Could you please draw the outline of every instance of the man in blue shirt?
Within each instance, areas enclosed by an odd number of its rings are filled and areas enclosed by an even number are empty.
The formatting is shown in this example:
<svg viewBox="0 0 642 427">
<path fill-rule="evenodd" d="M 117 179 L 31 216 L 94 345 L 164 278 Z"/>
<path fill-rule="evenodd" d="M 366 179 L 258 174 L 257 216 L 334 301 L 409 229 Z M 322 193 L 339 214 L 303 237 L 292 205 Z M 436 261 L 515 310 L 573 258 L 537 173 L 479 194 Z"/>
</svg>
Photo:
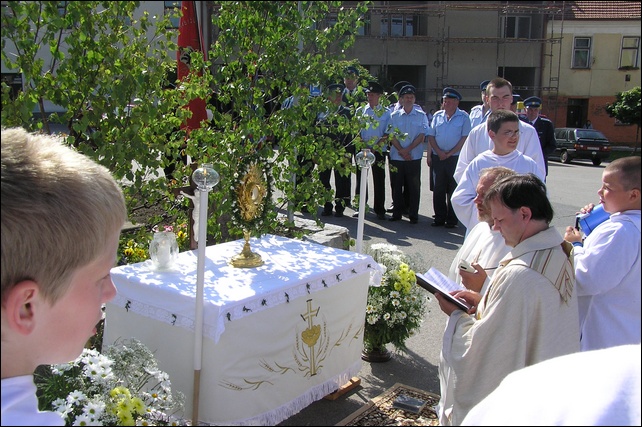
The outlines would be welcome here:
<svg viewBox="0 0 642 427">
<path fill-rule="evenodd" d="M 364 126 L 360 133 L 360 137 L 375 156 L 375 162 L 371 167 L 374 189 L 374 210 L 378 219 L 382 220 L 386 219 L 385 210 L 385 165 L 386 163 L 384 154 L 387 150 L 387 143 L 386 132 L 390 118 L 390 111 L 379 103 L 380 98 L 384 91 L 383 87 L 378 82 L 369 82 L 365 91 L 367 95 L 368 103 L 358 109 L 356 115 L 363 122 Z M 361 173 L 359 167 L 357 167 L 356 194 L 360 194 Z M 359 216 L 357 212 L 352 216 Z"/>
<path fill-rule="evenodd" d="M 486 98 L 486 89 L 491 80 L 486 80 L 480 83 L 481 96 L 482 104 L 474 106 L 470 111 L 469 117 L 471 124 L 471 129 L 485 121 L 490 111 L 490 107 Z"/>
<path fill-rule="evenodd" d="M 408 210 L 410 223 L 415 225 L 418 221 L 418 214 L 420 201 L 421 179 L 421 163 L 425 147 L 425 140 L 429 125 L 425 111 L 414 109 L 416 89 L 411 85 L 406 85 L 399 92 L 402 108 L 391 113 L 391 126 L 389 134 L 390 142 L 390 152 L 391 180 L 394 186 L 393 197 L 394 208 L 390 221 L 396 221 L 401 220 L 403 214 L 404 200 L 404 186 L 409 198 Z"/>
<path fill-rule="evenodd" d="M 432 123 L 432 127 L 428 129 L 428 141 L 431 148 L 429 162 L 433 176 L 434 183 L 433 196 L 433 206 L 435 213 L 435 218 L 432 226 L 445 226 L 452 229 L 458 225 L 458 219 L 451 205 L 451 196 L 457 186 L 454 175 L 459 153 L 471 129 L 470 119 L 467 113 L 458 108 L 462 96 L 455 89 L 447 87 L 443 89 L 442 102 L 443 109 L 435 113 Z"/>
</svg>

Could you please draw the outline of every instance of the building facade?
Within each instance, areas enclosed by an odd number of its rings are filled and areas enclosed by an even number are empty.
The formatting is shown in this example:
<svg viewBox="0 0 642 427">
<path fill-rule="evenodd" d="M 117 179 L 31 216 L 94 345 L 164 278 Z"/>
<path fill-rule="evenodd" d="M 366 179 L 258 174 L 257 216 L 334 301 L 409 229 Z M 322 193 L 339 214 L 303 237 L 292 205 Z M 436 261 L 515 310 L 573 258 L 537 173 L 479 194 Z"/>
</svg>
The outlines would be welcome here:
<svg viewBox="0 0 642 427">
<path fill-rule="evenodd" d="M 469 2 L 447 1 L 373 1 L 364 19 L 364 25 L 352 48 L 347 53 L 347 59 L 357 59 L 391 93 L 395 82 L 403 80 L 413 83 L 417 88 L 417 102 L 427 111 L 440 109 L 442 88 L 446 86 L 454 87 L 464 96 L 459 107 L 467 111 L 480 102 L 479 82 L 499 76 L 508 79 L 523 99 L 534 95 L 544 99 L 542 112 L 558 126 L 583 126 L 588 119 L 614 143 L 620 145 L 635 145 L 636 126 L 620 124 L 608 116 L 603 106 L 614 101 L 616 93 L 640 86 L 640 2 L 620 1 L 486 1 Z M 198 16 L 202 24 L 204 45 L 208 46 L 216 36 L 209 16 L 217 11 L 212 2 L 196 1 Z M 142 1 L 140 8 L 154 15 L 168 13 L 180 6 L 180 1 Z M 16 90 L 20 90 L 22 76 L 14 70 L 6 70 L 3 63 L 2 78 Z M 337 18 L 331 14 L 320 25 L 332 25 Z M 346 1 L 343 6 L 348 7 L 357 3 Z"/>
</svg>

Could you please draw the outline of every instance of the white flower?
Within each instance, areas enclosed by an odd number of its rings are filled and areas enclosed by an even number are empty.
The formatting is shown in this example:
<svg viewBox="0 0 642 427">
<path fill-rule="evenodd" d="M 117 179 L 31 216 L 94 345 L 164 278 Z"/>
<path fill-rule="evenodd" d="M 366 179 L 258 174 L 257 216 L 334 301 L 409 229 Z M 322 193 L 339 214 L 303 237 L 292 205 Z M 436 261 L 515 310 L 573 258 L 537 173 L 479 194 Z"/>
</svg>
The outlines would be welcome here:
<svg viewBox="0 0 642 427">
<path fill-rule="evenodd" d="M 95 423 L 97 422 L 86 414 L 82 414 L 78 415 L 75 419 L 72 425 L 75 426 L 83 426 L 98 425 L 102 425 L 99 423 Z"/>
<path fill-rule="evenodd" d="M 70 393 L 67 397 L 67 401 L 71 404 L 80 405 L 86 398 L 85 394 L 82 391 L 76 390 Z"/>
<path fill-rule="evenodd" d="M 36 384 L 45 402 L 49 402 L 49 407 L 60 414 L 68 425 L 168 425 L 172 424 L 185 425 L 185 420 L 174 420 L 168 415 L 182 409 L 184 397 L 181 393 L 172 393 L 169 377 L 166 373 L 158 369 L 157 363 L 151 351 L 136 339 L 111 346 L 102 354 L 94 350 L 85 349 L 77 359 L 67 364 L 50 366 L 50 375 L 36 376 Z"/>
</svg>

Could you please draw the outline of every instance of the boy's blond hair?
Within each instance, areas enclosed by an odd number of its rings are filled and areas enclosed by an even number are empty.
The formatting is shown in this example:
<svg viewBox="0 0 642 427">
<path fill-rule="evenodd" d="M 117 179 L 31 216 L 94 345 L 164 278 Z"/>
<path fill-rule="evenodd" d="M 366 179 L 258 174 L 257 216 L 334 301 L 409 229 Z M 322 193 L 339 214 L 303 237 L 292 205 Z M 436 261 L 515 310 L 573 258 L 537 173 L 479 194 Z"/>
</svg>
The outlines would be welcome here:
<svg viewBox="0 0 642 427">
<path fill-rule="evenodd" d="M 106 168 L 62 143 L 58 138 L 49 135 L 28 133 L 22 127 L 1 130 L 1 252 L 2 300 L 3 306 L 9 290 L 22 280 L 32 280 L 38 283 L 45 298 L 53 303 L 64 294 L 75 271 L 96 259 L 107 243 L 107 239 L 123 226 L 127 216 L 125 202 L 121 188 Z"/>
</svg>

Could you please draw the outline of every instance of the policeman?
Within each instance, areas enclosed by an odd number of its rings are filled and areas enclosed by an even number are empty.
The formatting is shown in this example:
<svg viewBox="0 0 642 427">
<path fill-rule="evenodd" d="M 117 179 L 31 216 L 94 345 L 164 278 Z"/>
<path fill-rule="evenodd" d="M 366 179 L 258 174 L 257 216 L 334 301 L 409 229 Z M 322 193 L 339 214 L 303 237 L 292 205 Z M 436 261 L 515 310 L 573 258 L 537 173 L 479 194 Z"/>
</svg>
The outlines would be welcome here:
<svg viewBox="0 0 642 427">
<path fill-rule="evenodd" d="M 490 110 L 490 108 L 488 104 L 485 96 L 487 87 L 491 80 L 485 80 L 480 83 L 480 87 L 482 104 L 474 106 L 470 111 L 469 117 L 471 124 L 471 129 L 480 124 L 484 122 Z"/>
<path fill-rule="evenodd" d="M 321 135 L 325 135 L 333 140 L 333 148 L 340 152 L 343 151 L 346 157 L 346 163 L 350 161 L 350 150 L 354 148 L 351 135 L 337 131 L 341 122 L 340 115 L 345 119 L 342 120 L 349 120 L 352 116 L 350 110 L 342 104 L 342 94 L 345 87 L 343 84 L 330 84 L 326 90 L 326 96 L 333 106 L 330 110 L 320 113 L 317 117 L 316 125 L 319 129 Z M 335 167 L 330 168 L 319 171 L 319 176 L 323 185 L 327 190 L 331 190 L 331 175 L 334 170 L 335 190 L 335 196 L 334 200 L 336 217 L 343 217 L 345 207 L 350 203 L 351 181 L 351 172 L 343 173 Z M 324 204 L 324 208 L 321 215 L 326 216 L 331 215 L 333 203 L 329 201 Z M 320 130 L 325 127 L 325 131 Z"/>
<path fill-rule="evenodd" d="M 402 108 L 391 113 L 389 134 L 390 146 L 390 175 L 394 190 L 392 194 L 394 203 L 393 214 L 389 221 L 397 221 L 402 219 L 405 206 L 405 194 L 408 194 L 408 212 L 410 224 L 418 223 L 418 216 L 421 191 L 421 164 L 425 147 L 425 141 L 429 126 L 426 114 L 421 110 L 414 108 L 416 97 L 416 88 L 411 85 L 405 85 L 399 92 Z"/>
<path fill-rule="evenodd" d="M 363 88 L 358 85 L 359 81 L 359 70 L 354 66 L 349 66 L 344 69 L 344 85 L 342 101 L 348 107 L 358 106 L 367 100 L 364 93 Z"/>
<path fill-rule="evenodd" d="M 533 96 L 528 98 L 524 102 L 524 104 L 526 111 L 527 122 L 531 124 L 536 129 L 540 142 L 546 170 L 546 176 L 548 173 L 548 156 L 554 152 L 556 148 L 556 142 L 554 128 L 554 124 L 547 118 L 540 116 L 542 101 L 539 97 Z"/>
<path fill-rule="evenodd" d="M 435 218 L 432 226 L 445 226 L 449 228 L 457 227 L 458 219 L 451 205 L 451 196 L 458 184 L 453 177 L 460 151 L 471 129 L 470 118 L 466 112 L 458 108 L 460 101 L 462 97 L 458 91 L 450 87 L 445 87 L 442 93 L 442 110 L 438 111 L 433 118 L 432 127 L 428 129 L 428 141 L 431 148 L 429 152 L 431 171 L 434 182 L 433 197 L 433 206 L 435 213 Z"/>
<path fill-rule="evenodd" d="M 385 107 L 380 104 L 380 99 L 384 92 L 383 88 L 378 82 L 370 81 L 365 90 L 368 99 L 368 103 L 364 105 L 357 110 L 356 114 L 363 126 L 360 132 L 360 137 L 375 156 L 375 162 L 371 167 L 374 189 L 374 210 L 378 219 L 382 220 L 386 219 L 385 212 L 385 169 L 386 161 L 384 153 L 388 151 L 388 146 L 386 134 L 390 118 L 390 111 Z M 359 167 L 357 167 L 356 184 L 356 190 L 355 194 L 360 195 L 361 172 Z M 352 217 L 358 217 L 359 212 L 355 212 Z"/>
</svg>

